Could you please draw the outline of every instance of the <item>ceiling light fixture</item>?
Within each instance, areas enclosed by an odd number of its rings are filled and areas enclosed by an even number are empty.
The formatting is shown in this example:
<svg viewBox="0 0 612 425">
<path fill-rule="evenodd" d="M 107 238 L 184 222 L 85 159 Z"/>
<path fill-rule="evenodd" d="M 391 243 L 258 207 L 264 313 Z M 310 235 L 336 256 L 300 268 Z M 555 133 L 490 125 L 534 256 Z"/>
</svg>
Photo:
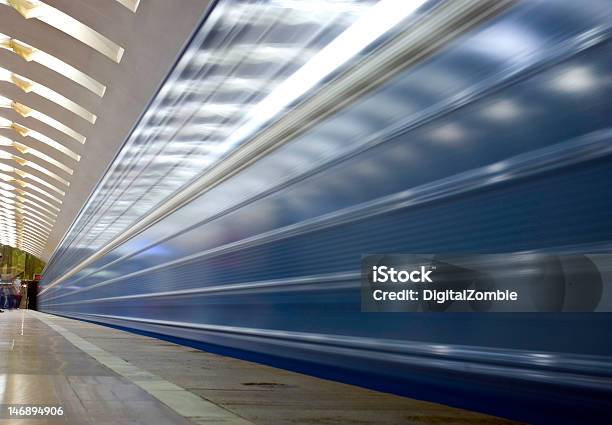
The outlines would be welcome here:
<svg viewBox="0 0 612 425">
<path fill-rule="evenodd" d="M 26 19 L 37 19 L 65 33 L 118 63 L 120 62 L 124 52 L 123 48 L 101 34 L 67 14 L 39 0 L 0 0 L 0 3 L 11 7 L 21 14 Z"/>
<path fill-rule="evenodd" d="M 80 156 L 60 143 L 39 132 L 7 119 L 4 117 L 0 116 L 0 128 L 11 129 L 13 130 L 22 137 L 29 137 L 39 141 L 55 149 L 73 159 L 77 161 L 80 161 Z M 18 143 L 13 143 L 13 145 L 23 153 L 27 152 L 30 149 L 25 146 L 25 150 L 22 150 L 17 147 Z"/>
<path fill-rule="evenodd" d="M 7 182 L 13 182 L 17 183 L 20 187 L 28 187 L 37 188 L 38 186 L 32 184 L 16 178 L 7 174 L 0 172 L 0 180 Z M 44 185 L 55 192 L 61 196 L 65 196 L 66 192 L 63 191 L 52 185 L 48 183 L 43 180 L 40 180 Z M 27 172 L 22 174 L 27 176 L 26 178 L 37 177 L 27 175 Z M 39 189 L 34 189 L 37 190 Z"/>
<path fill-rule="evenodd" d="M 93 124 L 95 123 L 97 118 L 94 114 L 71 100 L 41 84 L 13 72 L 4 68 L 0 67 L 0 81 L 5 81 L 13 84 L 26 93 L 35 93 L 81 117 Z"/>
<path fill-rule="evenodd" d="M 37 120 L 69 136 L 83 145 L 87 138 L 69 127 L 41 112 L 15 101 L 0 95 L 0 108 L 11 109 L 18 113 L 20 115 L 25 118 L 32 118 Z"/>
<path fill-rule="evenodd" d="M 104 96 L 106 90 L 106 86 L 96 80 L 78 69 L 43 51 L 26 43 L 4 34 L 0 33 L 0 48 L 12 51 L 27 61 L 32 61 L 48 68 L 82 86 L 86 88 L 100 97 Z"/>
<path fill-rule="evenodd" d="M 12 141 L 11 145 L 21 153 L 31 155 L 44 161 L 55 166 L 68 174 L 73 175 L 73 170 L 61 162 L 56 160 L 48 155 L 24 144 L 18 142 Z M 56 174 L 51 175 L 49 171 L 47 174 L 57 179 L 63 183 L 69 185 L 68 181 L 64 179 L 58 178 Z M 34 169 L 40 170 L 40 169 L 31 165 Z M 7 138 L 0 137 L 0 140 Z"/>
</svg>

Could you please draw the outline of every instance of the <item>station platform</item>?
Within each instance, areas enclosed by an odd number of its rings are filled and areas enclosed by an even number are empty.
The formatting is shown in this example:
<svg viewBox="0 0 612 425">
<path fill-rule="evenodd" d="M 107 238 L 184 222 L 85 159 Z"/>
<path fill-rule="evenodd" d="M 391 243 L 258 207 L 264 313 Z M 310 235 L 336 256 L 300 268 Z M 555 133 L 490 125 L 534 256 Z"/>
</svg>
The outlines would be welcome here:
<svg viewBox="0 0 612 425">
<path fill-rule="evenodd" d="M 414 424 L 512 424 L 508 420 L 446 406 L 382 393 L 205 352 L 148 337 L 93 324 L 28 310 L 12 310 L 0 314 L 0 393 L 2 409 L 0 423 L 7 425 L 51 424 L 140 425 L 185 425 L 189 424 L 228 425 L 271 424 L 275 425 Z M 30 415 L 11 416 L 8 408 L 29 407 L 62 407 L 63 415 L 50 416 Z"/>
</svg>

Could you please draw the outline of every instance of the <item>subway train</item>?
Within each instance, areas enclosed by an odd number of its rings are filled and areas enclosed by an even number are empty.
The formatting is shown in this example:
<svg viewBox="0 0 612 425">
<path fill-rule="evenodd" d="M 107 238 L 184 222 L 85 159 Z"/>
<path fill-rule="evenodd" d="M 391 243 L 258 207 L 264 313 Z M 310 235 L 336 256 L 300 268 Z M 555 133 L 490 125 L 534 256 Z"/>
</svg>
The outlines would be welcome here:
<svg viewBox="0 0 612 425">
<path fill-rule="evenodd" d="M 287 103 L 279 119 L 253 124 L 252 134 L 219 155 L 219 162 L 181 178 L 181 164 L 173 163 L 155 184 L 178 182 L 145 209 L 154 216 L 145 224 L 124 215 L 104 221 L 108 205 L 126 212 L 120 193 L 132 191 L 139 196 L 128 208 L 142 205 L 151 190 L 140 192 L 136 184 L 145 177 L 132 162 L 110 169 L 77 218 L 45 269 L 38 303 L 41 311 L 118 327 L 211 351 L 371 388 L 536 423 L 556 418 L 555 423 L 602 423 L 611 416 L 612 384 L 612 316 L 603 307 L 610 304 L 610 268 L 600 267 L 601 291 L 589 311 L 569 312 L 561 289 L 556 308 L 531 313 L 461 312 L 361 312 L 361 262 L 363 254 L 432 253 L 438 255 L 528 253 L 547 257 L 576 253 L 593 265 L 612 248 L 612 3 L 604 0 L 536 0 L 532 1 L 427 2 L 418 13 L 309 87 L 308 93 Z M 117 160 L 156 118 L 159 126 L 170 121 L 157 113 L 178 102 L 202 101 L 196 89 L 216 72 L 227 72 L 227 63 L 204 69 L 197 55 L 228 34 L 213 10 L 203 21 L 171 73 L 134 130 Z M 434 27 L 448 8 L 471 4 L 469 11 L 447 11 L 454 24 L 440 24 L 436 37 L 422 29 Z M 189 78 L 192 94 L 176 100 L 167 86 Z M 296 31 L 307 23 L 278 21 L 275 38 L 285 30 Z M 241 64 L 245 76 L 269 71 L 263 64 Z M 275 69 L 275 75 L 296 72 L 291 62 Z M 318 39 L 335 37 L 334 29 L 327 28 Z M 246 29 L 239 36 L 265 40 Z"/>
</svg>

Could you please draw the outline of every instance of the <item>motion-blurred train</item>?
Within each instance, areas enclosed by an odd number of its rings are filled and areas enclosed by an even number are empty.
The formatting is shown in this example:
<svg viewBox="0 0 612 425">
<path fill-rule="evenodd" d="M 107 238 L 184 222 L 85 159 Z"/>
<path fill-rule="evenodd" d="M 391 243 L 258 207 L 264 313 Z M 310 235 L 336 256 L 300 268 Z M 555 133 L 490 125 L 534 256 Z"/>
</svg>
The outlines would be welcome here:
<svg viewBox="0 0 612 425">
<path fill-rule="evenodd" d="M 46 268 L 38 307 L 43 311 L 143 332 L 207 350 L 391 392 L 537 423 L 557 416 L 557 423 L 584 423 L 609 417 L 612 394 L 612 317 L 603 307 L 610 304 L 612 271 L 605 265 L 598 268 L 600 288 L 585 312 L 570 312 L 561 280 L 558 300 L 534 313 L 455 312 L 367 313 L 361 311 L 360 269 L 362 254 L 431 253 L 442 255 L 491 253 L 580 254 L 593 264 L 612 247 L 612 2 L 603 0 L 445 1 L 430 1 L 310 89 L 309 93 L 285 108 L 280 119 L 257 128 L 256 136 L 219 158 L 236 166 L 206 169 L 183 186 L 154 208 L 174 207 L 104 251 L 83 243 L 89 206 L 84 209 Z M 212 11 L 204 20 L 182 60 L 194 51 L 206 51 L 225 29 Z M 284 33 L 308 32 L 309 20 L 284 22 L 281 13 L 272 32 L 278 45 Z M 172 76 L 206 81 L 219 67 L 199 73 L 179 62 Z M 218 1 L 218 11 L 249 2 Z M 267 39 L 248 30 L 240 34 L 262 44 Z M 243 75 L 256 75 L 265 68 L 259 62 Z M 189 101 L 206 101 L 195 92 Z"/>
</svg>

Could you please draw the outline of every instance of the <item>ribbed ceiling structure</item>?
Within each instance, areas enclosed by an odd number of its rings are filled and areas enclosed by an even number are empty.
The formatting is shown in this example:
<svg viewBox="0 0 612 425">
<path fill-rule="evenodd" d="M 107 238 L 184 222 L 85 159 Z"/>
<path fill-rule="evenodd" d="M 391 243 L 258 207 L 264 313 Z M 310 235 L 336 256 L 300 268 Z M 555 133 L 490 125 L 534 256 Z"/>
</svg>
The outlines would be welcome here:
<svg viewBox="0 0 612 425">
<path fill-rule="evenodd" d="M 0 91 L 0 127 L 7 135 L 0 136 L 0 157 L 3 161 L 0 176 L 0 204 L 2 208 L 2 217 L 0 227 L 0 243 L 10 245 L 40 256 L 61 208 L 75 165 L 80 159 L 87 137 L 72 128 L 61 120 L 4 95 Z M 26 20 L 35 19 L 63 32 L 119 64 L 125 50 L 121 46 L 73 17 L 39 0 L 0 0 L 0 5 L 14 9 Z M 36 63 L 64 76 L 92 91 L 93 95 L 103 97 L 106 89 L 104 85 L 91 76 L 59 58 L 21 40 L 0 32 L 0 47 L 13 53 L 25 61 Z M 0 81 L 14 85 L 25 93 L 33 93 L 54 103 L 93 125 L 98 117 L 79 103 L 45 85 L 45 81 L 37 81 L 15 71 L 9 67 L 0 66 Z M 44 130 L 38 131 L 27 126 L 26 121 L 37 120 Z M 129 9 L 125 13 L 136 12 L 138 4 L 121 2 Z M 35 148 L 40 143 L 51 149 L 51 153 L 47 154 Z M 53 137 L 57 131 L 65 136 L 62 141 Z"/>
<path fill-rule="evenodd" d="M 13 246 L 45 259 L 52 252 L 113 157 L 199 22 L 209 2 L 204 0 L 186 0 L 180 9 L 160 0 L 0 0 L 0 244 Z"/>
</svg>

